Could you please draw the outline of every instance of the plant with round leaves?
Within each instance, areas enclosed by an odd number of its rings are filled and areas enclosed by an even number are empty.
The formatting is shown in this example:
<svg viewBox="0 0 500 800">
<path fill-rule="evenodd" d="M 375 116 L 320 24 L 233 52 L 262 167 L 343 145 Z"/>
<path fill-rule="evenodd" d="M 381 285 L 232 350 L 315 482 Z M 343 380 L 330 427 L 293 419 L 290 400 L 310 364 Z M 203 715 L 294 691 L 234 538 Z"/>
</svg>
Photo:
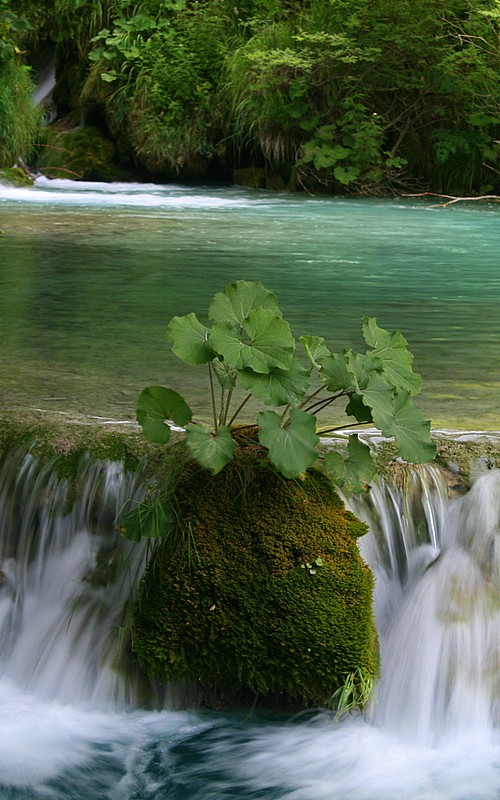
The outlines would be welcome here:
<svg viewBox="0 0 500 800">
<path fill-rule="evenodd" d="M 137 419 L 149 441 L 164 444 L 169 441 L 171 425 L 184 426 L 189 450 L 193 458 L 216 474 L 232 460 L 237 444 L 231 432 L 233 424 L 251 397 L 272 408 L 258 412 L 254 428 L 271 464 L 287 478 L 298 478 L 318 460 L 319 434 L 370 424 L 378 428 L 385 437 L 394 437 L 400 457 L 414 463 L 424 463 L 435 458 L 435 447 L 430 437 L 430 425 L 412 399 L 421 389 L 421 378 L 413 372 L 413 357 L 402 334 L 381 329 L 374 318 L 364 318 L 363 333 L 368 349 L 364 354 L 348 349 L 333 353 L 321 336 L 300 336 L 298 344 L 280 310 L 275 295 L 260 283 L 240 280 L 230 284 L 212 299 L 208 313 L 211 327 L 204 325 L 194 313 L 172 318 L 167 328 L 167 338 L 175 354 L 188 365 L 206 368 L 210 391 L 211 428 L 194 420 L 190 407 L 182 397 L 171 389 L 155 386 L 146 388 L 138 398 Z M 369 447 L 355 435 L 350 435 L 346 458 L 333 451 L 323 458 L 323 467 L 344 491 L 361 492 L 367 487 L 376 470 Z M 346 424 L 317 430 L 317 414 L 337 401 L 345 402 Z M 233 413 L 238 388 L 247 393 Z"/>
</svg>

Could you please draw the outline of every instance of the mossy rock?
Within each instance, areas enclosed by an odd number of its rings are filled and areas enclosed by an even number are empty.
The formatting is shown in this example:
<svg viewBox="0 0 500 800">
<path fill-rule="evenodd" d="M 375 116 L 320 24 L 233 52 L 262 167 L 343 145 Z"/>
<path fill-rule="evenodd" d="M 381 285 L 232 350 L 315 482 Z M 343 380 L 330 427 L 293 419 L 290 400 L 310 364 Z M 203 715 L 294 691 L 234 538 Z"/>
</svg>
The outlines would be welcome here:
<svg viewBox="0 0 500 800">
<path fill-rule="evenodd" d="M 234 170 L 233 177 L 233 182 L 237 185 L 260 189 L 284 190 L 287 187 L 284 179 L 279 173 L 270 172 L 266 169 L 262 167 L 247 167 Z"/>
<path fill-rule="evenodd" d="M 291 709 L 324 705 L 349 674 L 359 669 L 372 678 L 378 671 L 378 643 L 372 616 L 373 575 L 358 553 L 357 539 L 367 528 L 346 509 L 326 476 L 311 469 L 303 481 L 288 481 L 270 469 L 259 453 L 239 450 L 234 462 L 215 477 L 191 463 L 186 469 L 176 492 L 183 523 L 175 543 L 166 542 L 157 547 L 143 579 L 133 621 L 133 646 L 144 669 L 152 677 L 197 688 L 197 698 L 202 704 L 217 708 L 232 708 L 255 702 L 266 708 Z"/>
<path fill-rule="evenodd" d="M 0 169 L 0 183 L 8 186 L 26 188 L 32 187 L 34 183 L 33 179 L 29 177 L 24 170 L 19 167 L 14 167 L 10 168 L 6 168 Z"/>
<path fill-rule="evenodd" d="M 56 132 L 51 135 L 38 162 L 37 167 L 47 178 L 63 178 L 77 180 L 114 181 L 124 179 L 129 175 L 113 162 L 115 148 L 112 142 L 96 127 L 86 127 L 77 130 Z"/>
</svg>

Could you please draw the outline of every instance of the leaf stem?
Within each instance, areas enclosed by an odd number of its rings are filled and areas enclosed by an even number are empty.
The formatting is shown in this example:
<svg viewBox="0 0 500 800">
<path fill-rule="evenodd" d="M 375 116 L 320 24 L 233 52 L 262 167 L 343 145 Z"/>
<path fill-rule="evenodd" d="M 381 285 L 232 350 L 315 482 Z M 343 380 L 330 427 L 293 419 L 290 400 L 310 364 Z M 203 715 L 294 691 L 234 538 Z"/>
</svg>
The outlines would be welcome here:
<svg viewBox="0 0 500 800">
<path fill-rule="evenodd" d="M 248 394 L 246 398 L 242 401 L 231 418 L 228 424 L 228 427 L 232 427 L 231 426 L 238 415 L 248 401 L 252 396 L 251 394 Z"/>
<path fill-rule="evenodd" d="M 226 401 L 226 405 L 224 411 L 222 424 L 226 425 L 226 423 L 229 412 L 230 405 L 233 393 L 233 388 L 232 388 L 228 390 L 228 392 Z"/>
<path fill-rule="evenodd" d="M 327 387 L 325 385 L 321 385 L 312 393 L 301 402 L 298 407 L 301 409 L 322 391 Z"/>
<path fill-rule="evenodd" d="M 329 428 L 324 429 L 320 429 L 318 432 L 320 435 L 345 429 L 349 429 L 369 424 L 370 423 L 364 422 L 359 422 L 357 423 L 347 424 Z"/>
<path fill-rule="evenodd" d="M 215 435 L 218 431 L 218 425 L 216 408 L 215 395 L 213 376 L 213 368 L 210 362 L 208 363 L 210 386 L 212 406 L 214 425 Z"/>
<path fill-rule="evenodd" d="M 333 395 L 327 398 L 317 401 L 313 404 L 304 410 L 307 412 L 313 411 L 314 415 L 318 413 L 341 396 L 345 395 L 345 391 L 340 391 L 337 395 Z"/>
<path fill-rule="evenodd" d="M 283 422 L 290 408 L 290 404 L 287 404 L 281 416 L 281 419 Z"/>
<path fill-rule="evenodd" d="M 221 387 L 220 401 L 219 422 L 219 426 L 222 426 L 224 424 L 224 420 L 225 398 L 225 389 Z"/>
</svg>

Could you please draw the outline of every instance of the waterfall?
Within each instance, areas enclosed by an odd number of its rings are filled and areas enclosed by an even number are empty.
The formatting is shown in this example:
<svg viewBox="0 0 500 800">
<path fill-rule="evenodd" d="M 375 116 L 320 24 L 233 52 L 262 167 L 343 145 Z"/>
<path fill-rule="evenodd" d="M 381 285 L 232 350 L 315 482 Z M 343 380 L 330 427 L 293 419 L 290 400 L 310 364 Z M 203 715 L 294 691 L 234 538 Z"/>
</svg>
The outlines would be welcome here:
<svg viewBox="0 0 500 800">
<path fill-rule="evenodd" d="M 480 477 L 468 494 L 449 500 L 444 476 L 433 466 L 407 472 L 400 486 L 377 483 L 368 495 L 348 500 L 354 511 L 369 524 L 370 531 L 359 543 L 376 576 L 375 613 L 381 644 L 382 674 L 372 717 L 349 717 L 337 725 L 326 711 L 289 721 L 168 710 L 170 701 L 157 694 L 148 704 L 168 709 L 157 713 L 141 709 L 154 690 L 126 660 L 127 602 L 144 568 L 147 550 L 122 540 L 114 523 L 127 500 L 140 501 L 146 489 L 141 474 L 127 473 L 121 464 L 83 458 L 71 480 L 57 462 L 43 466 L 27 451 L 11 451 L 0 470 L 0 800 L 219 800 L 223 797 L 279 800 L 498 800 L 500 784 L 499 728 L 500 709 L 500 471 L 493 470 Z"/>
<path fill-rule="evenodd" d="M 33 97 L 33 101 L 36 105 L 44 108 L 48 107 L 51 102 L 53 90 L 56 82 L 55 75 L 55 53 L 52 49 L 46 56 L 38 72 L 36 79 L 36 86 Z"/>
<path fill-rule="evenodd" d="M 361 547 L 376 576 L 376 618 L 381 644 L 382 663 L 376 721 L 381 726 L 416 744 L 435 745 L 457 738 L 471 740 L 487 737 L 500 721 L 500 469 L 481 476 L 465 497 L 448 502 L 445 479 L 434 466 L 408 474 L 402 488 L 379 484 L 366 499 L 358 502 L 356 510 L 370 525 L 370 533 Z"/>
<path fill-rule="evenodd" d="M 58 476 L 56 463 L 41 468 L 29 453 L 17 451 L 7 457 L 0 472 L 0 667 L 2 675 L 41 697 L 91 708 L 122 708 L 137 703 L 136 689 L 118 668 L 126 602 L 144 566 L 145 549 L 129 545 L 114 531 L 114 521 L 125 502 L 136 500 L 143 492 L 139 475 L 124 472 L 123 464 L 83 459 L 72 482 Z"/>
</svg>

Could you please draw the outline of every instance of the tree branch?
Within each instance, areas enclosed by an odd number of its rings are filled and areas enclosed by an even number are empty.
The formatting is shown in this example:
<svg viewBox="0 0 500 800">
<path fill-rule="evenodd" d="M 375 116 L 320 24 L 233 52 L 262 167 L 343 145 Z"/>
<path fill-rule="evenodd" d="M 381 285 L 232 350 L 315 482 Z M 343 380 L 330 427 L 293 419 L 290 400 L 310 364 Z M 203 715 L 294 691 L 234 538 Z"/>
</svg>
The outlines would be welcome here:
<svg viewBox="0 0 500 800">
<path fill-rule="evenodd" d="M 495 202 L 500 202 L 500 195 L 485 195 L 470 197 L 462 197 L 436 193 L 427 191 L 413 194 L 402 194 L 401 197 L 422 197 L 427 196 L 443 198 L 446 202 L 432 205 L 432 207 L 445 207 L 460 202 L 482 201 Z"/>
</svg>

